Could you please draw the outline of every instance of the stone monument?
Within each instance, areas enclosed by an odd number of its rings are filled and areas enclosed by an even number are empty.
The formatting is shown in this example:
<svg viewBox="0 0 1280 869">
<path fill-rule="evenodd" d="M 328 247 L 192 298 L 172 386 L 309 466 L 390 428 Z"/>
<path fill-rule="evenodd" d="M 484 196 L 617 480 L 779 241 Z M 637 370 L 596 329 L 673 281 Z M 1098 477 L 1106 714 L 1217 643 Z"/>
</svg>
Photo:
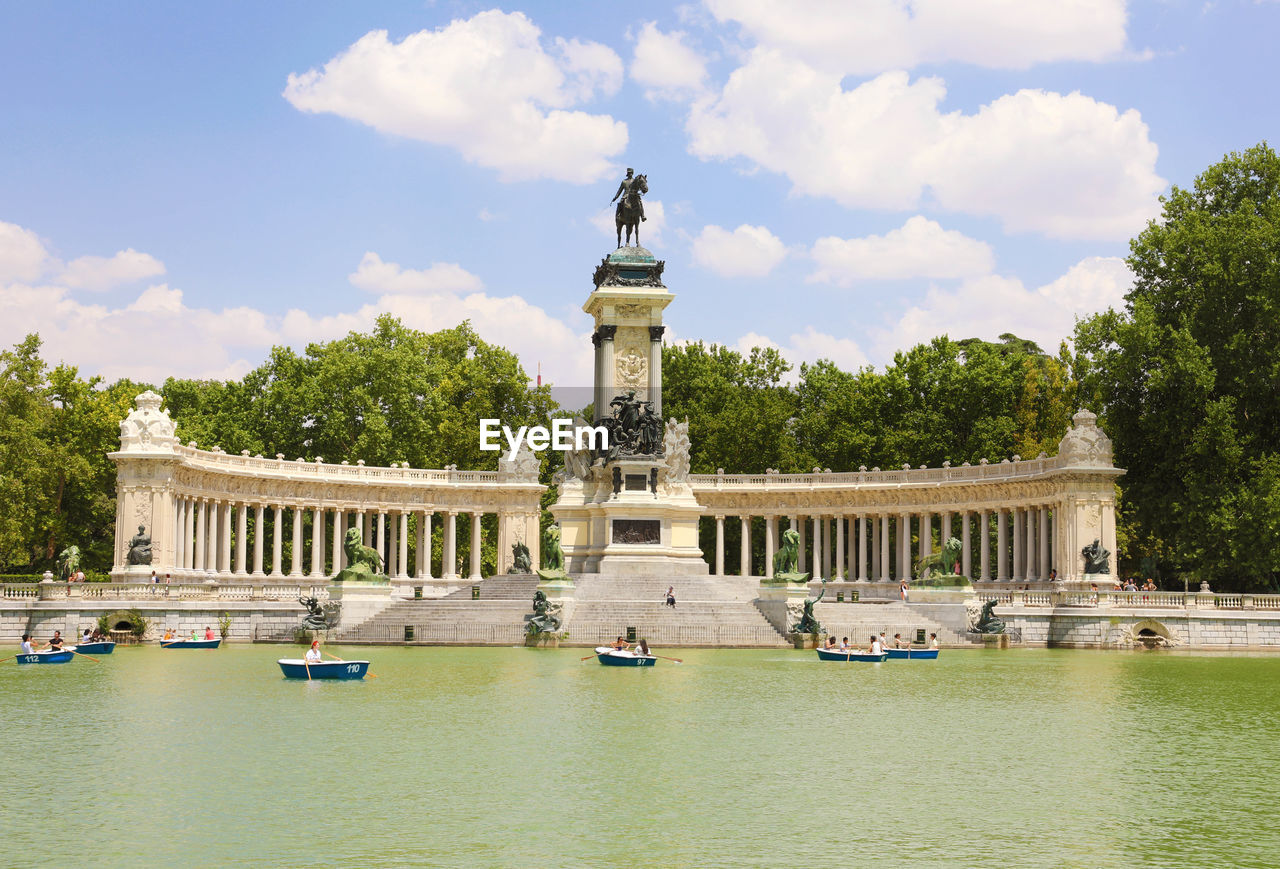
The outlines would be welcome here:
<svg viewBox="0 0 1280 869">
<path fill-rule="evenodd" d="M 663 312 L 674 297 L 662 281 L 665 263 L 641 246 L 619 247 L 603 259 L 593 273 L 593 288 L 582 309 L 594 318 L 594 424 L 609 429 L 610 443 L 608 451 L 566 455 L 565 470 L 557 476 L 558 500 L 549 508 L 561 527 L 565 569 L 570 573 L 691 575 L 709 572 L 698 544 L 698 520 L 702 511 L 688 482 L 688 425 L 662 418 L 662 362 Z"/>
</svg>

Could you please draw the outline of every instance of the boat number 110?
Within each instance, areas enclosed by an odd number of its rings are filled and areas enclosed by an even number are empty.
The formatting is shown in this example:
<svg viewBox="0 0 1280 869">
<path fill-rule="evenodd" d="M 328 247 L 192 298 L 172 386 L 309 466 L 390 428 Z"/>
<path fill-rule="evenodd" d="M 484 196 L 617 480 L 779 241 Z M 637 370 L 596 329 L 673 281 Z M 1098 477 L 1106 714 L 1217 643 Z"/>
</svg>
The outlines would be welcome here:
<svg viewBox="0 0 1280 869">
<path fill-rule="evenodd" d="M 346 668 L 348 673 L 354 673 L 358 672 L 360 668 L 358 664 L 349 664 L 347 668 Z"/>
</svg>

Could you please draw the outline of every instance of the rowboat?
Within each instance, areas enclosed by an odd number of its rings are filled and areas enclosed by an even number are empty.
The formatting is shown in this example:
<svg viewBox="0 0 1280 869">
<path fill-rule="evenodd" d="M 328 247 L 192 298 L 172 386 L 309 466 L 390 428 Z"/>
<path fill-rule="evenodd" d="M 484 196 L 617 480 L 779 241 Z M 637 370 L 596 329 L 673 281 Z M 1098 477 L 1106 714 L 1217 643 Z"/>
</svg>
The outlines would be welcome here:
<svg viewBox="0 0 1280 869">
<path fill-rule="evenodd" d="M 876 655 L 860 652 L 846 652 L 834 649 L 816 648 L 819 659 L 823 661 L 858 662 L 883 662 L 890 656 L 886 651 Z"/>
<path fill-rule="evenodd" d="M 366 674 L 371 663 L 366 660 L 332 661 L 307 664 L 304 659 L 279 659 L 278 663 L 285 678 L 296 679 L 361 680 Z"/>
<path fill-rule="evenodd" d="M 162 648 L 175 649 L 218 649 L 221 639 L 205 640 L 198 640 L 184 639 L 166 642 L 162 641 L 161 644 Z"/>
<path fill-rule="evenodd" d="M 65 647 L 60 651 L 46 650 L 20 654 L 15 659 L 18 664 L 56 664 L 70 662 L 74 657 L 74 653 L 70 647 Z"/>
<path fill-rule="evenodd" d="M 82 654 L 99 655 L 104 655 L 112 653 L 116 645 L 115 641 L 101 641 L 97 642 L 84 643 L 69 647 Z"/>
<path fill-rule="evenodd" d="M 939 649 L 888 649 L 888 655 L 889 659 L 932 660 L 937 660 Z"/>
<path fill-rule="evenodd" d="M 654 666 L 657 660 L 656 656 L 637 654 L 629 650 L 617 650 L 610 647 L 596 647 L 595 652 L 600 664 L 607 666 L 626 666 L 635 667 Z"/>
</svg>

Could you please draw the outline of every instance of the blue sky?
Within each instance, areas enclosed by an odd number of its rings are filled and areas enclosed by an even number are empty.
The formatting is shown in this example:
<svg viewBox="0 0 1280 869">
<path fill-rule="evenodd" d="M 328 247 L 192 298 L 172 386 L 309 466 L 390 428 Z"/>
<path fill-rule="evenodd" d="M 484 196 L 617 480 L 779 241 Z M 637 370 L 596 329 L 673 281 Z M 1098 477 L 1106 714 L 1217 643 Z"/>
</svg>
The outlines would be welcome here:
<svg viewBox="0 0 1280 869">
<path fill-rule="evenodd" d="M 1120 259 L 1170 183 L 1185 185 L 1224 153 L 1274 139 L 1280 104 L 1273 73 L 1280 2 L 1127 3 L 1116 0 L 849 0 L 845 2 L 711 0 L 682 4 L 531 3 L 497 8 L 477 3 L 0 3 L 0 333 L 4 345 L 39 330 L 50 355 L 107 377 L 238 376 L 261 361 L 273 342 L 301 347 L 366 327 L 384 309 L 423 329 L 448 328 L 464 318 L 564 386 L 590 378 L 590 322 L 580 310 L 594 265 L 614 247 L 607 206 L 625 165 L 651 176 L 644 241 L 663 260 L 676 301 L 666 312 L 674 338 L 777 346 L 796 363 L 827 356 L 845 367 L 885 364 L 896 350 L 945 332 L 957 338 L 1013 331 L 1055 347 L 1077 316 L 1119 303 L 1130 279 Z"/>
</svg>

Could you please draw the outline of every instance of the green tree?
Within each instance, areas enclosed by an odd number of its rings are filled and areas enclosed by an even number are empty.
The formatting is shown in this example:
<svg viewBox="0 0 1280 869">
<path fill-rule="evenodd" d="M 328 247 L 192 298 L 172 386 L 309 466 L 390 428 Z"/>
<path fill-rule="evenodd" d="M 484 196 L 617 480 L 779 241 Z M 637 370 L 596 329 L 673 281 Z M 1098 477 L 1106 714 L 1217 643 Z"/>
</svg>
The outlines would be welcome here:
<svg viewBox="0 0 1280 869">
<path fill-rule="evenodd" d="M 1133 540 L 1140 549 L 1127 555 L 1155 554 L 1171 571 L 1195 573 L 1225 590 L 1275 587 L 1280 569 L 1280 449 L 1280 159 L 1265 142 L 1242 153 L 1232 153 L 1200 175 L 1190 190 L 1174 187 L 1163 203 L 1162 215 L 1131 242 L 1128 263 L 1136 277 L 1122 312 L 1108 311 L 1077 324 L 1077 364 L 1085 394 L 1100 398 L 1107 428 L 1116 443 L 1117 464 L 1129 471 L 1123 481 Z"/>
</svg>

